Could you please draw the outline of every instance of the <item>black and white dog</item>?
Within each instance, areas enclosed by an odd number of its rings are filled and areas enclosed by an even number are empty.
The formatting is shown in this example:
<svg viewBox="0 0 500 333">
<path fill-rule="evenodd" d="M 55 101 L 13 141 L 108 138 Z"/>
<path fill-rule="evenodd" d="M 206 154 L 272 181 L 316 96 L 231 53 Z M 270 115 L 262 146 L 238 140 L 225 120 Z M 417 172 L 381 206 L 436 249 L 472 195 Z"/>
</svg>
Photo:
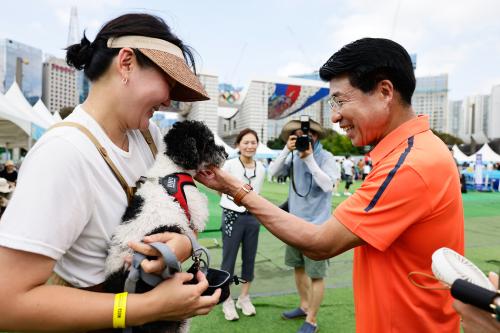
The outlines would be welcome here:
<svg viewBox="0 0 500 333">
<path fill-rule="evenodd" d="M 129 273 L 124 261 L 125 255 L 132 255 L 132 250 L 126 245 L 130 241 L 141 242 L 144 236 L 164 232 L 173 232 L 184 233 L 203 230 L 208 219 L 208 201 L 205 195 L 198 190 L 192 179 L 196 172 L 210 165 L 221 166 L 228 157 L 223 147 L 216 144 L 212 132 L 200 121 L 185 121 L 175 123 L 172 128 L 164 137 L 164 146 L 160 147 L 154 165 L 147 173 L 145 182 L 138 189 L 124 215 L 121 223 L 116 229 L 112 236 L 105 267 L 106 274 L 105 291 L 117 293 L 124 291 L 124 285 Z M 132 328 L 134 332 L 156 332 L 160 333 L 173 332 L 178 333 L 189 331 L 189 325 L 187 321 L 175 322 L 167 322 L 163 321 Z M 144 293 L 152 288 L 139 279 L 135 288 L 135 292 Z M 173 190 L 183 192 L 180 196 L 169 195 Z M 185 177 L 188 181 L 183 184 Z"/>
</svg>

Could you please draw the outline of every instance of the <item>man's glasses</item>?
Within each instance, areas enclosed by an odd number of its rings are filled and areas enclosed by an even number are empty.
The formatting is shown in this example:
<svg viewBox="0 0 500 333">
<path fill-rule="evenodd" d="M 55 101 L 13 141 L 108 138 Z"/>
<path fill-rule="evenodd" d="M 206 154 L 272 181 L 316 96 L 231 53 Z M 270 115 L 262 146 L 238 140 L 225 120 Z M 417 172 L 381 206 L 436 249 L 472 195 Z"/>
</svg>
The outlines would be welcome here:
<svg viewBox="0 0 500 333">
<path fill-rule="evenodd" d="M 328 99 L 328 103 L 331 108 L 331 110 L 338 112 L 344 103 L 343 101 L 339 101 L 336 96 L 332 96 Z"/>
</svg>

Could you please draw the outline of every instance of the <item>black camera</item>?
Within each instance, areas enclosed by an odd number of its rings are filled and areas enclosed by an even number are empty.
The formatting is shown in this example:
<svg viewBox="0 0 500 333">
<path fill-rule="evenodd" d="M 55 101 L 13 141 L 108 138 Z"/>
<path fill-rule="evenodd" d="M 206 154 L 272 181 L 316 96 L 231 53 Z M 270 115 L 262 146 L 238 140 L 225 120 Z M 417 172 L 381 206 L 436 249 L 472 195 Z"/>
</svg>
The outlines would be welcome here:
<svg viewBox="0 0 500 333">
<path fill-rule="evenodd" d="M 309 116 L 305 115 L 307 116 L 302 116 L 300 117 L 301 125 L 301 129 L 303 133 L 304 134 L 298 137 L 297 138 L 296 143 L 295 145 L 297 150 L 302 152 L 303 151 L 307 150 L 309 147 L 309 143 L 312 143 L 312 140 L 310 136 L 309 137 L 310 123 Z"/>
</svg>

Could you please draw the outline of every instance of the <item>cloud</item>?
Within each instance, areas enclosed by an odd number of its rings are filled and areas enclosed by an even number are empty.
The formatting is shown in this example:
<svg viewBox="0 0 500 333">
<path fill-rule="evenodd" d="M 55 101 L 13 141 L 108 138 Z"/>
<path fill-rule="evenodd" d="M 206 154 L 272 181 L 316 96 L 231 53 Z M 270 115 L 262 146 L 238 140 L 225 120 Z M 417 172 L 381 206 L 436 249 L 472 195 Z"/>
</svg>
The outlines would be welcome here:
<svg viewBox="0 0 500 333">
<path fill-rule="evenodd" d="M 279 76 L 284 77 L 292 75 L 296 75 L 310 73 L 318 69 L 312 67 L 309 65 L 304 64 L 300 62 L 290 62 L 285 65 L 279 68 L 278 69 L 276 73 Z"/>
<path fill-rule="evenodd" d="M 417 76 L 448 73 L 450 77 L 449 84 L 454 94 L 463 95 L 477 91 L 484 91 L 484 85 L 492 80 L 486 79 L 491 75 L 492 65 L 497 64 L 500 57 L 500 46 L 498 42 L 500 1 L 488 0 L 478 0 L 473 3 L 468 1 L 402 0 L 371 1 L 367 0 L 354 0 L 346 3 L 331 15 L 326 25 L 331 32 L 327 42 L 336 50 L 346 44 L 363 37 L 379 37 L 392 39 L 404 46 L 410 53 L 417 53 Z"/>
</svg>

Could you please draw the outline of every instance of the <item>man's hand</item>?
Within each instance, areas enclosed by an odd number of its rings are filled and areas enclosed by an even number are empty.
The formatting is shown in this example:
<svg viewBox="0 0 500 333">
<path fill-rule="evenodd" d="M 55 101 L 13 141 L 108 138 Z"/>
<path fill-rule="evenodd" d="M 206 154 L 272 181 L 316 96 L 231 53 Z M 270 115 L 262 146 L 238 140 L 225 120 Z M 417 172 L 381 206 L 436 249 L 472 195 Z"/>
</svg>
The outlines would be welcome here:
<svg viewBox="0 0 500 333">
<path fill-rule="evenodd" d="M 233 197 L 242 185 L 242 182 L 227 172 L 219 168 L 215 167 L 211 167 L 205 170 L 201 170 L 194 176 L 195 180 L 210 188 L 219 192 L 224 193 Z"/>
<path fill-rule="evenodd" d="M 454 300 L 453 307 L 461 317 L 462 325 L 464 333 L 496 333 L 500 332 L 500 323 L 494 318 L 492 318 L 491 313 L 485 311 L 468 304 L 465 304 L 457 300 Z M 499 287 L 499 278 L 496 273 L 490 272 L 489 277 L 494 286 Z"/>
<path fill-rule="evenodd" d="M 286 145 L 289 151 L 292 151 L 296 149 L 296 144 L 297 136 L 295 135 L 290 135 L 287 141 L 287 143 Z"/>
<path fill-rule="evenodd" d="M 300 151 L 299 153 L 299 157 L 302 159 L 304 159 L 310 155 L 313 154 L 312 144 L 313 143 L 309 142 L 309 146 L 307 150 L 303 151 Z"/>
</svg>

